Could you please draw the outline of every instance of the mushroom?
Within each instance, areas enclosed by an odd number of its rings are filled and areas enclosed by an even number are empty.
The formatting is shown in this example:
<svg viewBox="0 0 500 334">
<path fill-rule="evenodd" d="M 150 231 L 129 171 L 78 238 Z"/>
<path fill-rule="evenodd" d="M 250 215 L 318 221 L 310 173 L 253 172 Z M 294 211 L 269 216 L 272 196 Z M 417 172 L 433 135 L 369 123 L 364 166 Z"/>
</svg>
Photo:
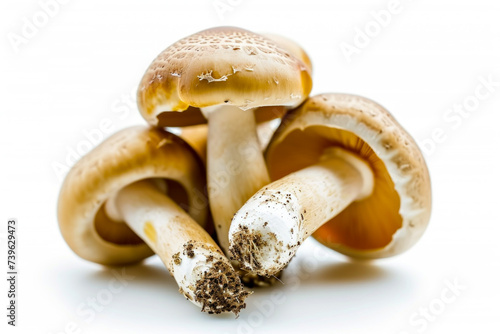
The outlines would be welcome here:
<svg viewBox="0 0 500 334">
<path fill-rule="evenodd" d="M 204 167 L 195 152 L 180 138 L 162 130 L 138 126 L 123 130 L 112 136 L 85 156 L 71 169 L 63 183 L 58 202 L 58 216 L 60 229 L 66 242 L 75 253 L 84 259 L 105 265 L 123 265 L 137 262 L 155 253 L 159 256 L 178 284 L 179 290 L 185 297 L 208 313 L 233 312 L 237 314 L 245 305 L 244 301 L 249 293 L 244 291 L 239 278 L 228 260 L 211 237 L 203 228 L 207 223 L 208 212 L 206 202 L 198 200 L 205 186 Z"/>
<path fill-rule="evenodd" d="M 270 181 L 256 133 L 256 122 L 266 121 L 282 116 L 287 107 L 293 108 L 301 104 L 307 97 L 312 87 L 310 68 L 301 60 L 270 39 L 243 29 L 232 27 L 218 27 L 199 32 L 180 40 L 163 51 L 153 62 L 144 75 L 138 91 L 138 106 L 143 117 L 152 125 L 162 127 L 188 126 L 208 122 L 209 129 L 207 148 L 208 195 L 217 233 L 221 247 L 225 251 L 229 250 L 228 231 L 232 216 L 255 192 Z"/>
<path fill-rule="evenodd" d="M 286 115 L 270 143 L 266 153 L 266 160 L 270 175 L 274 182 L 262 188 L 238 211 L 233 220 L 229 234 L 231 255 L 247 269 L 260 275 L 272 275 L 282 269 L 292 258 L 303 241 L 312 234 L 318 241 L 334 250 L 355 258 L 370 259 L 393 256 L 402 252 L 414 245 L 423 233 L 429 221 L 431 208 L 431 191 L 429 174 L 422 154 L 415 142 L 386 109 L 376 103 L 363 97 L 345 94 L 324 94 L 309 98 L 304 104 Z"/>
</svg>

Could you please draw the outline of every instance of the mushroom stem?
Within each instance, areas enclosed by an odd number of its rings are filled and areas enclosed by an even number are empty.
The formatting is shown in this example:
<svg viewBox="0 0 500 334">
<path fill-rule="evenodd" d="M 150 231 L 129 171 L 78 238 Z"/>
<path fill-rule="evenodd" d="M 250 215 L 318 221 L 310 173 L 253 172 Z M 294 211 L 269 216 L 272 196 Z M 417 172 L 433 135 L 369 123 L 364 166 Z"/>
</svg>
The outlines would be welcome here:
<svg viewBox="0 0 500 334">
<path fill-rule="evenodd" d="M 227 253 L 229 246 L 228 234 L 232 217 L 243 204 L 257 191 L 270 181 L 257 134 L 254 113 L 250 110 L 243 110 L 234 106 L 217 106 L 207 112 L 209 129 L 207 148 L 207 155 L 208 191 L 211 209 L 219 242 L 223 250 Z"/>
<path fill-rule="evenodd" d="M 261 151 L 265 151 L 268 145 L 272 138 L 274 133 L 278 127 L 280 123 L 281 119 L 276 119 L 269 121 L 258 124 L 256 128 L 258 138 L 260 145 Z"/>
<path fill-rule="evenodd" d="M 263 276 L 271 276 L 283 269 L 295 254 L 301 243 L 322 225 L 337 215 L 353 202 L 369 196 L 373 189 L 374 179 L 371 167 L 364 161 L 354 154 L 340 148 L 333 148 L 326 150 L 321 162 L 288 175 L 266 186 L 260 190 L 238 211 L 233 220 L 229 234 L 230 244 L 230 252 L 235 259 L 241 262 L 244 268 Z"/>
<path fill-rule="evenodd" d="M 209 313 L 233 312 L 237 314 L 245 305 L 244 300 L 249 293 L 244 291 L 239 278 L 227 259 L 207 232 L 199 225 L 181 208 L 163 192 L 152 181 L 139 181 L 124 188 L 112 199 L 115 213 L 119 213 L 123 221 L 157 254 L 178 283 L 180 292 L 189 300 Z"/>
</svg>

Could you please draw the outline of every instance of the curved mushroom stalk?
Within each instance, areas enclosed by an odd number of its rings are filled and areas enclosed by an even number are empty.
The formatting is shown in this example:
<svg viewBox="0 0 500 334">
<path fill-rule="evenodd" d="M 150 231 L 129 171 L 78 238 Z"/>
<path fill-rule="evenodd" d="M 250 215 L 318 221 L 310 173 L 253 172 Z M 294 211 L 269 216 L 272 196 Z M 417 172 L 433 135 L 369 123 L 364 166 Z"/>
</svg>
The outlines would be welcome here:
<svg viewBox="0 0 500 334">
<path fill-rule="evenodd" d="M 269 176 L 261 150 L 256 130 L 256 124 L 253 112 L 232 106 L 218 106 L 203 111 L 207 114 L 209 129 L 207 147 L 207 174 L 208 192 L 210 200 L 210 205 L 219 241 L 223 250 L 227 251 L 229 247 L 228 234 L 232 218 L 239 208 L 258 190 L 270 182 Z"/>
<path fill-rule="evenodd" d="M 112 204 L 105 206 L 109 216 L 125 222 L 160 258 L 178 283 L 180 292 L 189 300 L 209 313 L 233 312 L 237 314 L 245 305 L 244 300 L 250 293 L 244 290 L 236 273 L 227 259 L 207 232 L 181 208 L 151 181 L 139 181 L 122 189 L 110 200 Z"/>
<path fill-rule="evenodd" d="M 244 268 L 263 276 L 272 276 L 284 268 L 295 254 L 300 244 L 323 224 L 338 214 L 354 201 L 363 199 L 372 193 L 374 182 L 373 174 L 367 163 L 353 154 L 340 148 L 331 148 L 326 150 L 321 162 L 317 164 L 288 175 L 268 185 L 256 193 L 238 212 L 234 217 L 229 235 L 231 245 L 230 250 L 232 256 L 241 262 Z"/>
</svg>

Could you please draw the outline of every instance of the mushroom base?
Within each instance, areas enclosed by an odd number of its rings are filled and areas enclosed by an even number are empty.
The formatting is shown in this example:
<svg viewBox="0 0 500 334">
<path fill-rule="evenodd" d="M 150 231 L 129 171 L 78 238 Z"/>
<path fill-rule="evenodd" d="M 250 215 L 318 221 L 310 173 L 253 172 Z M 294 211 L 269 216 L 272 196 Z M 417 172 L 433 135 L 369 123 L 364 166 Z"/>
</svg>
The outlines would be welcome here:
<svg viewBox="0 0 500 334">
<path fill-rule="evenodd" d="M 274 275 L 269 277 L 263 276 L 257 274 L 244 269 L 241 267 L 238 261 L 230 261 L 233 267 L 237 273 L 243 285 L 250 288 L 259 287 L 269 287 L 277 283 L 277 282 L 281 282 L 280 279 L 282 273 L 281 271 Z"/>
<path fill-rule="evenodd" d="M 132 184 L 120 190 L 114 200 L 117 215 L 158 255 L 175 279 L 183 296 L 209 313 L 233 312 L 237 314 L 245 305 L 244 300 L 249 293 L 245 291 L 237 274 L 228 260 L 208 233 L 199 225 L 180 207 L 164 193 L 165 189 L 161 189 L 150 180 L 144 180 Z"/>
<path fill-rule="evenodd" d="M 200 306 L 202 310 L 210 314 L 218 314 L 224 312 L 232 312 L 237 315 L 241 309 L 246 308 L 245 298 L 252 293 L 244 290 L 243 286 L 237 273 L 228 261 L 219 250 L 210 245 L 192 241 L 190 241 L 183 245 L 183 250 L 173 255 L 171 266 L 173 274 L 179 285 L 179 290 L 187 299 Z"/>
</svg>

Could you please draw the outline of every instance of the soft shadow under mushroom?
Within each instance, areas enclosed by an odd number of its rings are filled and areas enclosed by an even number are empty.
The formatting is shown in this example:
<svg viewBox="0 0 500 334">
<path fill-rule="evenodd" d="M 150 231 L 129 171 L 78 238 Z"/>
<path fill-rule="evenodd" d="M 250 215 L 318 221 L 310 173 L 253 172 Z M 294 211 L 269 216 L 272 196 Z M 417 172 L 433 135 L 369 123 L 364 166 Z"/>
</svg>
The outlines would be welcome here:
<svg viewBox="0 0 500 334">
<path fill-rule="evenodd" d="M 376 264 L 371 261 L 348 261 L 346 262 L 341 262 L 333 264 L 321 264 L 316 270 L 309 272 L 309 275 L 306 275 L 302 281 L 307 284 L 325 284 L 348 283 L 354 283 L 375 281 L 382 280 L 390 276 L 390 270 Z M 285 275 L 284 280 L 286 280 L 287 275 Z"/>
<path fill-rule="evenodd" d="M 158 288 L 160 291 L 166 288 L 177 291 L 178 287 L 175 281 L 169 273 L 160 265 L 143 262 L 137 264 L 128 266 L 102 266 L 101 269 L 89 273 L 87 280 L 99 284 L 108 282 L 116 277 L 117 273 L 120 274 L 122 270 L 125 270 L 125 275 L 130 276 L 130 280 L 126 279 L 130 283 L 151 287 Z"/>
</svg>

